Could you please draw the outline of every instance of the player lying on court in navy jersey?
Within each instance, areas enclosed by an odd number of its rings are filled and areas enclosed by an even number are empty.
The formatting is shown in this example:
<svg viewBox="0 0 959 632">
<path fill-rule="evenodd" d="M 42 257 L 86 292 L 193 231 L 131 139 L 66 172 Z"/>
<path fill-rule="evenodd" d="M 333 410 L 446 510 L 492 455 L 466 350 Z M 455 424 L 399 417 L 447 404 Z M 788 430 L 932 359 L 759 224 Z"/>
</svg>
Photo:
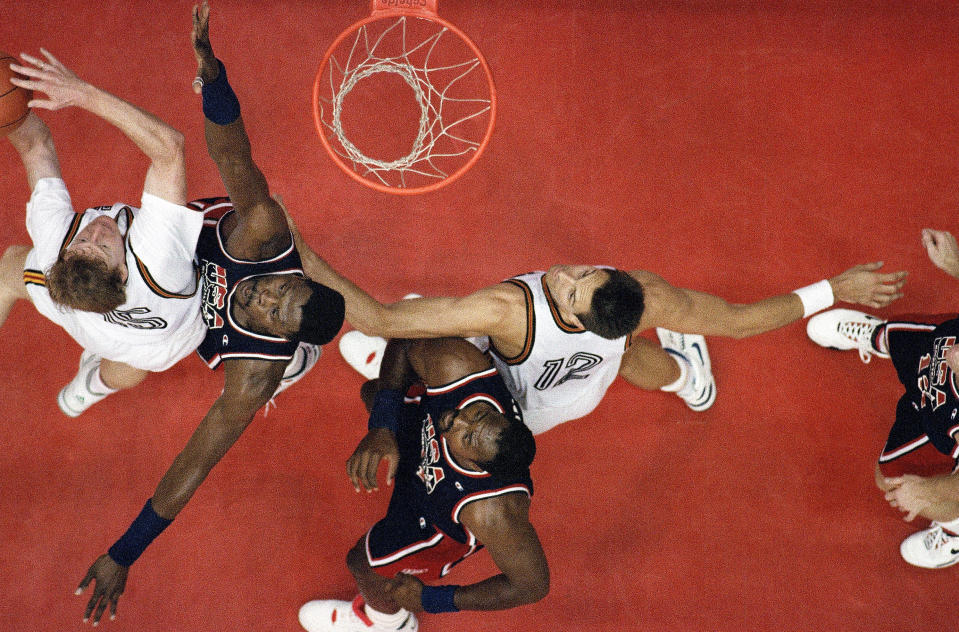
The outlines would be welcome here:
<svg viewBox="0 0 959 632">
<path fill-rule="evenodd" d="M 918 516 L 931 520 L 931 526 L 906 538 L 900 545 L 901 556 L 910 564 L 927 568 L 941 568 L 959 562 L 959 421 L 956 416 L 959 409 L 959 319 L 954 315 L 881 319 L 859 311 L 841 309 L 828 311 L 811 318 L 806 329 L 812 340 L 823 346 L 841 350 L 857 349 L 864 362 L 868 362 L 873 355 L 891 360 L 905 391 L 897 405 L 895 419 L 875 469 L 875 482 L 891 506 L 905 512 L 907 522 Z M 922 231 L 922 241 L 932 262 L 955 278 L 959 278 L 959 248 L 955 239 L 949 232 L 926 229 Z"/>
<path fill-rule="evenodd" d="M 103 555 L 97 558 L 80 584 L 78 592 L 96 580 L 83 618 L 97 623 L 109 604 L 113 618 L 130 566 L 180 512 L 209 473 L 249 425 L 256 413 L 280 390 L 300 377 L 317 360 L 320 345 L 335 337 L 343 322 L 344 307 L 342 295 L 304 278 L 282 208 L 270 197 L 266 180 L 253 161 L 238 102 L 227 81 L 225 69 L 214 56 L 207 36 L 209 11 L 206 3 L 194 10 L 193 40 L 203 97 L 206 143 L 233 204 L 215 200 L 213 205 L 228 209 L 216 219 L 208 218 L 196 250 L 203 277 L 203 315 L 210 330 L 197 351 L 212 367 L 224 363 L 224 389 L 162 478 L 155 491 L 126 533 Z"/>
<path fill-rule="evenodd" d="M 61 172 L 51 132 L 34 111 L 7 137 L 20 156 L 32 195 L 26 207 L 26 226 L 34 246 L 10 246 L 0 261 L 0 326 L 18 299 L 30 300 L 39 312 L 63 328 L 83 347 L 79 372 L 58 394 L 58 405 L 66 415 L 76 416 L 111 393 L 140 383 L 150 371 L 164 371 L 194 350 L 205 334 L 193 258 L 203 215 L 186 207 L 186 177 L 183 135 L 155 116 L 83 80 L 43 48 L 44 60 L 23 54 L 23 64 L 11 66 L 26 78 L 12 80 L 16 85 L 35 91 L 30 107 L 54 110 L 74 106 L 92 113 L 109 122 L 131 139 L 150 161 L 143 184 L 141 209 L 120 203 L 75 212 Z"/>
<path fill-rule="evenodd" d="M 431 340 L 391 340 L 385 352 L 375 394 L 368 390 L 369 430 L 347 463 L 348 476 L 356 489 L 377 490 L 377 470 L 382 460 L 388 461 L 386 480 L 394 486 L 386 516 L 361 537 L 346 558 L 361 594 L 353 602 L 332 600 L 310 601 L 301 608 L 299 618 L 307 632 L 417 630 L 416 611 L 441 612 L 505 609 L 536 602 L 548 593 L 550 572 L 536 532 L 528 520 L 532 485 L 529 470 L 535 451 L 535 442 L 508 390 L 487 356 L 464 339 L 446 338 Z M 501 573 L 466 586 L 423 584 L 443 578 L 455 564 L 485 546 Z M 423 387 L 418 397 L 408 389 L 419 381 Z"/>
<path fill-rule="evenodd" d="M 832 305 L 837 300 L 881 308 L 900 297 L 906 272 L 880 274 L 881 262 L 857 265 L 834 277 L 789 293 L 746 304 L 732 304 L 712 294 L 675 287 L 658 275 L 643 270 L 627 271 L 584 265 L 555 265 L 547 271 L 522 275 L 482 289 L 464 297 L 419 298 L 383 305 L 343 276 L 312 251 L 293 226 L 305 270 L 310 277 L 341 292 L 346 300 L 346 319 L 360 331 L 345 333 L 339 345 L 346 359 L 369 379 L 375 376 L 386 338 L 463 337 L 487 337 L 493 361 L 522 409 L 526 423 L 536 435 L 566 421 L 585 416 L 596 407 L 617 375 L 641 389 L 676 392 L 692 410 L 701 411 L 712 405 L 716 391 L 704 334 L 743 338 L 776 329 Z M 661 347 L 637 334 L 656 327 Z"/>
</svg>

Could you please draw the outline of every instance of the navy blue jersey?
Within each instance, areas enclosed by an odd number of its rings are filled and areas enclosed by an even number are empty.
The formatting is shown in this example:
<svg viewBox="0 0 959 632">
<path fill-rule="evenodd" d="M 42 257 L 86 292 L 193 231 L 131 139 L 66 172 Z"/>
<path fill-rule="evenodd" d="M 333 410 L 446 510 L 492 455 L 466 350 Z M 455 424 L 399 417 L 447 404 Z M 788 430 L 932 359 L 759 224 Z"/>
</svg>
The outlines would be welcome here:
<svg viewBox="0 0 959 632">
<path fill-rule="evenodd" d="M 225 249 L 225 238 L 221 231 L 222 223 L 234 210 L 229 198 L 210 198 L 187 203 L 189 207 L 204 211 L 204 224 L 196 247 L 196 258 L 202 281 L 202 314 L 208 330 L 197 351 L 210 368 L 216 368 L 225 359 L 256 359 L 276 361 L 290 361 L 298 345 L 297 342 L 244 329 L 231 317 L 231 304 L 236 288 L 241 281 L 258 276 L 284 274 L 304 275 L 299 256 L 291 240 L 291 246 L 276 256 L 262 261 L 243 261 L 230 256 Z"/>
<path fill-rule="evenodd" d="M 529 473 L 510 479 L 499 478 L 484 471 L 469 470 L 456 463 L 434 423 L 445 411 L 463 408 L 478 401 L 488 402 L 505 415 L 522 419 L 519 408 L 510 395 L 502 379 L 493 367 L 464 377 L 450 384 L 439 387 L 428 387 L 418 404 L 406 404 L 397 436 L 400 453 L 400 465 L 396 477 L 392 503 L 398 502 L 408 506 L 437 528 L 456 541 L 481 546 L 460 524 L 459 513 L 470 502 L 503 494 L 520 492 L 531 496 L 533 489 Z"/>
<path fill-rule="evenodd" d="M 959 319 L 954 318 L 940 324 L 890 321 L 886 326 L 890 355 L 901 381 L 906 389 L 897 409 L 897 420 L 884 453 L 884 459 L 888 460 L 917 447 L 924 441 L 929 441 L 939 452 L 957 458 L 959 453 L 956 437 L 959 432 L 959 381 L 944 359 L 946 353 L 959 339 Z"/>
</svg>

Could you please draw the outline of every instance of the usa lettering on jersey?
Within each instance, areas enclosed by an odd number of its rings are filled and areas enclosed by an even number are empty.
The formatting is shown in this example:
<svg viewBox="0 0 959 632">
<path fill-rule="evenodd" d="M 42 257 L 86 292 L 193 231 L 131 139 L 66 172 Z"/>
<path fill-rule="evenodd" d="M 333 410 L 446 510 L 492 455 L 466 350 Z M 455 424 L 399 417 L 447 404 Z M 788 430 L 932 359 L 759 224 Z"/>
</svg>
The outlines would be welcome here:
<svg viewBox="0 0 959 632">
<path fill-rule="evenodd" d="M 445 476 L 443 469 L 434 465 L 440 460 L 440 447 L 432 418 L 428 413 L 421 428 L 421 462 L 416 473 L 426 487 L 427 494 L 431 494 L 438 484 Z"/>
<path fill-rule="evenodd" d="M 227 282 L 225 269 L 216 263 L 204 260 L 201 272 L 202 278 L 202 315 L 209 329 L 223 328 L 224 323 L 223 319 L 218 311 L 223 309 L 227 292 Z"/>
<path fill-rule="evenodd" d="M 945 357 L 946 353 L 956 342 L 956 336 L 937 337 L 934 342 L 932 353 L 923 355 L 920 359 L 918 370 L 919 376 L 917 382 L 918 388 L 922 394 L 921 407 L 930 405 L 932 410 L 936 410 L 948 400 L 945 388 L 948 380 L 951 383 L 951 387 L 955 395 L 959 397 L 955 375 L 948 366 Z"/>
</svg>

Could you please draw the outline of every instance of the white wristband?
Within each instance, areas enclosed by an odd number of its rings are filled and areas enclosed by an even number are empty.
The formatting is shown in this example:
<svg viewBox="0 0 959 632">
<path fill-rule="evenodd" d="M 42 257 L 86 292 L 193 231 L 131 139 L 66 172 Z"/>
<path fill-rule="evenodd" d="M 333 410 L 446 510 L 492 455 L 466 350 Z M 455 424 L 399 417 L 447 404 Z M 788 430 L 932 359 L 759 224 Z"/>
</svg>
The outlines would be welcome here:
<svg viewBox="0 0 959 632">
<path fill-rule="evenodd" d="M 808 317 L 817 312 L 832 306 L 834 302 L 834 297 L 831 286 L 828 280 L 823 280 L 816 283 L 792 291 L 800 298 L 804 310 L 803 317 Z"/>
</svg>

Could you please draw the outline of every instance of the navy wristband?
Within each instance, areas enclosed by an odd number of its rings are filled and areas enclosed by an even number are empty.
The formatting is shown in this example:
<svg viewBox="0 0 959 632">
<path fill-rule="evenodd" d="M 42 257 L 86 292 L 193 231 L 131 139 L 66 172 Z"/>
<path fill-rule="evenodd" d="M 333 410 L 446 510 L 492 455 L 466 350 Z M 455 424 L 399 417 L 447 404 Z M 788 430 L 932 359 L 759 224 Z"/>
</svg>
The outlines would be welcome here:
<svg viewBox="0 0 959 632">
<path fill-rule="evenodd" d="M 204 114 L 210 121 L 219 125 L 227 125 L 240 117 L 240 104 L 228 81 L 225 66 L 218 58 L 219 74 L 212 83 L 202 85 L 202 106 Z"/>
<path fill-rule="evenodd" d="M 381 389 L 376 393 L 370 415 L 368 425 L 369 431 L 378 428 L 386 428 L 396 434 L 397 432 L 404 399 L 404 393 L 397 389 Z"/>
<path fill-rule="evenodd" d="M 454 594 L 459 585 L 446 585 L 436 586 L 424 585 L 421 595 L 421 602 L 425 611 L 431 613 L 459 612 L 454 602 Z"/>
<path fill-rule="evenodd" d="M 128 567 L 133 564 L 149 545 L 173 521 L 161 517 L 152 509 L 152 502 L 149 498 L 140 513 L 123 536 L 109 549 L 108 554 L 117 564 Z"/>
</svg>

